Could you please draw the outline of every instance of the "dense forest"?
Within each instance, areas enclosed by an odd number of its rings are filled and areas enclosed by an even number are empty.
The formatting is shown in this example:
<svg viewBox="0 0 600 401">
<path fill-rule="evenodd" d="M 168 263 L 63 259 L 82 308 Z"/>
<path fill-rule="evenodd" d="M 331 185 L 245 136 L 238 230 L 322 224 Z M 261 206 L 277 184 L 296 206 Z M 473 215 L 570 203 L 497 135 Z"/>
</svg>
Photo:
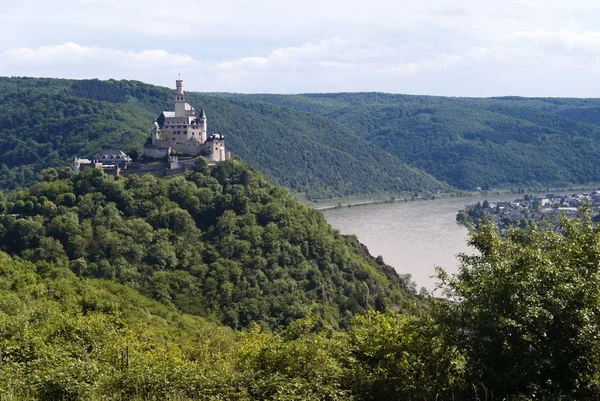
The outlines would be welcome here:
<svg viewBox="0 0 600 401">
<path fill-rule="evenodd" d="M 324 117 L 252 100 L 224 99 L 219 97 L 188 93 L 186 100 L 198 109 L 203 106 L 207 111 L 209 130 L 225 134 L 227 147 L 246 162 L 256 167 L 270 179 L 293 190 L 297 195 L 310 199 L 324 199 L 333 197 L 380 194 L 407 194 L 446 191 L 450 188 L 421 170 L 408 166 L 402 161 L 377 147 L 344 126 Z M 24 78 L 0 78 L 0 188 L 12 189 L 35 182 L 43 168 L 64 166 L 75 156 L 88 157 L 103 148 L 118 147 L 133 155 L 139 155 L 149 135 L 152 122 L 162 110 L 173 109 L 171 90 L 133 81 L 103 81 L 95 80 L 79 81 Z"/>
<path fill-rule="evenodd" d="M 273 186 L 254 170 L 235 159 L 212 168 L 200 159 L 193 173 L 169 178 L 140 177 L 116 178 L 90 168 L 75 176 L 69 169 L 45 169 L 41 181 L 24 190 L 0 194 L 0 397 L 4 400 L 341 400 L 599 399 L 600 395 L 600 227 L 592 224 L 589 210 L 582 209 L 579 219 L 562 220 L 559 232 L 511 229 L 503 239 L 492 224 L 484 224 L 469 237 L 478 254 L 462 256 L 458 275 L 450 276 L 440 269 L 437 275 L 450 300 L 416 294 L 406 277 L 400 277 L 379 258 L 374 258 L 352 237 L 344 237 L 327 225 L 321 214 L 296 202 L 286 190 Z"/>
<path fill-rule="evenodd" d="M 414 297 L 409 281 L 400 277 L 380 259 L 371 258 L 355 237 L 345 237 L 330 228 L 321 214 L 296 202 L 287 191 L 271 185 L 255 171 L 236 160 L 209 169 L 205 159 L 200 159 L 194 173 L 160 180 L 149 175 L 116 179 L 95 168 L 74 176 L 69 168 L 44 170 L 42 181 L 25 190 L 11 193 L 4 202 L 0 197 L 0 212 L 7 212 L 0 219 L 0 250 L 33 261 L 45 261 L 61 267 L 68 267 L 82 277 L 100 278 L 126 284 L 181 311 L 207 317 L 236 329 L 248 327 L 253 321 L 266 329 L 277 329 L 311 312 L 334 327 L 346 325 L 352 317 L 369 309 L 386 310 L 391 307 L 400 308 L 404 300 Z"/>
<path fill-rule="evenodd" d="M 315 200 L 354 196 L 428 195 L 454 188 L 464 190 L 503 188 L 561 187 L 600 181 L 600 99 L 523 98 L 513 97 L 481 99 L 366 93 L 283 95 L 252 95 L 187 92 L 187 101 L 198 109 L 203 106 L 208 112 L 209 129 L 225 135 L 228 148 L 275 183 L 289 188 L 299 197 Z M 134 81 L 67 80 L 23 78 L 0 78 L 0 188 L 13 189 L 34 183 L 43 168 L 64 166 L 73 156 L 88 157 L 102 148 L 118 147 L 138 157 L 148 137 L 151 124 L 161 111 L 172 109 L 172 90 Z"/>
<path fill-rule="evenodd" d="M 600 99 L 517 98 L 513 97 L 481 99 L 399 95 L 379 93 L 340 93 L 336 94 L 275 95 L 243 95 L 221 94 L 229 98 L 251 99 L 323 116 L 342 124 L 381 149 L 457 188 L 472 190 L 476 188 L 562 186 L 600 181 L 600 150 L 598 143 L 600 136 Z"/>
</svg>

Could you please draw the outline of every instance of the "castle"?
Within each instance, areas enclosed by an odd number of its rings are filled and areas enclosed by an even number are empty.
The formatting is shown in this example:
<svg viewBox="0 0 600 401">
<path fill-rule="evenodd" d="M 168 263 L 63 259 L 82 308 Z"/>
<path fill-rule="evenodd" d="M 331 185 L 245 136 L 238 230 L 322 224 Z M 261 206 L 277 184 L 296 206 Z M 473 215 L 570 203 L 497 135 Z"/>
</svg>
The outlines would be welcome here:
<svg viewBox="0 0 600 401">
<path fill-rule="evenodd" d="M 77 174 L 84 167 L 98 168 L 115 175 L 141 175 L 148 173 L 158 176 L 177 174 L 192 169 L 198 156 L 203 156 L 211 163 L 226 161 L 231 157 L 231 153 L 225 150 L 224 136 L 220 134 L 208 134 L 206 114 L 203 109 L 197 117 L 195 109 L 185 102 L 184 87 L 183 80 L 176 80 L 175 111 L 163 111 L 154 122 L 151 133 L 151 144 L 144 146 L 144 153 L 146 158 L 157 159 L 167 159 L 162 163 L 149 163 L 145 161 L 132 163 L 132 159 L 119 149 L 104 150 L 96 154 L 90 159 L 81 159 L 76 156 L 70 166 Z M 172 151 L 192 157 L 185 157 L 181 159 L 176 155 L 172 155 Z"/>
<path fill-rule="evenodd" d="M 224 136 L 219 134 L 208 134 L 207 118 L 203 108 L 197 117 L 195 109 L 185 102 L 184 85 L 184 80 L 176 80 L 176 92 L 174 96 L 174 111 L 163 111 L 153 124 L 151 135 L 151 145 L 145 145 L 144 152 L 146 157 L 157 158 L 163 158 L 171 155 L 172 150 L 188 155 L 203 156 L 210 162 L 221 162 L 230 159 L 230 152 L 225 151 Z"/>
</svg>

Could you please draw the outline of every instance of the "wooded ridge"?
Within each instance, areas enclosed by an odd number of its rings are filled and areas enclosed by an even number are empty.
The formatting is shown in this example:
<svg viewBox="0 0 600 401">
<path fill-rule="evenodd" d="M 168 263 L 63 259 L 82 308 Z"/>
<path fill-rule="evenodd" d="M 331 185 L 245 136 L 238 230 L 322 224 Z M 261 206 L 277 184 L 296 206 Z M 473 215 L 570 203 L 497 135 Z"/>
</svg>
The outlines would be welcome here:
<svg viewBox="0 0 600 401">
<path fill-rule="evenodd" d="M 367 93 L 280 95 L 252 95 L 187 92 L 187 101 L 198 109 L 205 107 L 211 129 L 225 135 L 228 148 L 275 183 L 290 188 L 297 196 L 313 200 L 352 196 L 429 194 L 448 191 L 452 187 L 463 190 L 506 188 L 563 187 L 600 181 L 600 150 L 598 146 L 600 131 L 600 99 L 524 98 L 454 98 Z M 103 148 L 117 147 L 137 156 L 148 139 L 152 122 L 160 112 L 171 108 L 172 90 L 134 81 L 67 80 L 24 78 L 0 78 L 0 187 L 13 188 L 34 183 L 43 168 L 64 166 L 73 156 L 88 157 Z"/>
</svg>

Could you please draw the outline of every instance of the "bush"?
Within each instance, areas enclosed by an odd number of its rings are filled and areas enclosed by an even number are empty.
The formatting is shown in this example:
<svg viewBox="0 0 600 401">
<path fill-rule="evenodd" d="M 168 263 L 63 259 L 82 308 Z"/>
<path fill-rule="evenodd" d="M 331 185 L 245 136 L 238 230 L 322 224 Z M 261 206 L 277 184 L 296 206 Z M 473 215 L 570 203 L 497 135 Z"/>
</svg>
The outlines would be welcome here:
<svg viewBox="0 0 600 401">
<path fill-rule="evenodd" d="M 483 384 L 497 394 L 517 393 L 532 397 L 566 397 L 576 399 L 599 399 L 600 393 L 600 317 L 600 227 L 592 225 L 588 210 L 582 210 L 582 218 L 572 221 L 562 220 L 559 232 L 537 231 L 534 226 L 524 231 L 512 228 L 503 241 L 492 222 L 483 223 L 479 232 L 472 233 L 469 243 L 477 249 L 478 255 L 461 255 L 462 265 L 454 278 L 441 271 L 439 275 L 444 285 L 452 291 L 455 302 L 438 305 L 442 324 L 452 328 L 452 339 L 465 353 L 469 381 Z"/>
</svg>

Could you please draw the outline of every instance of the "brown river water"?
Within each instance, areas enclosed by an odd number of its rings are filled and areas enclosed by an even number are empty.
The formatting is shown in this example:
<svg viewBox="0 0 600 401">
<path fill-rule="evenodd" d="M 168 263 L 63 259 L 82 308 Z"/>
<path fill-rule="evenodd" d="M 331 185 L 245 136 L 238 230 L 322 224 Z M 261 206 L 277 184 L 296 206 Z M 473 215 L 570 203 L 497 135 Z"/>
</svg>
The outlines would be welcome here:
<svg viewBox="0 0 600 401">
<path fill-rule="evenodd" d="M 328 222 L 342 233 L 356 235 L 360 241 L 367 246 L 373 256 L 381 255 L 386 263 L 394 267 L 399 274 L 410 274 L 417 285 L 417 290 L 424 287 L 431 291 L 435 288 L 436 280 L 432 277 L 435 266 L 440 266 L 450 273 L 456 272 L 458 265 L 457 254 L 462 252 L 471 253 L 475 251 L 466 244 L 468 232 L 465 227 L 456 223 L 456 213 L 467 204 L 473 204 L 486 199 L 490 201 L 511 201 L 519 196 L 510 194 L 499 196 L 455 198 L 365 206 L 322 211 Z"/>
</svg>

